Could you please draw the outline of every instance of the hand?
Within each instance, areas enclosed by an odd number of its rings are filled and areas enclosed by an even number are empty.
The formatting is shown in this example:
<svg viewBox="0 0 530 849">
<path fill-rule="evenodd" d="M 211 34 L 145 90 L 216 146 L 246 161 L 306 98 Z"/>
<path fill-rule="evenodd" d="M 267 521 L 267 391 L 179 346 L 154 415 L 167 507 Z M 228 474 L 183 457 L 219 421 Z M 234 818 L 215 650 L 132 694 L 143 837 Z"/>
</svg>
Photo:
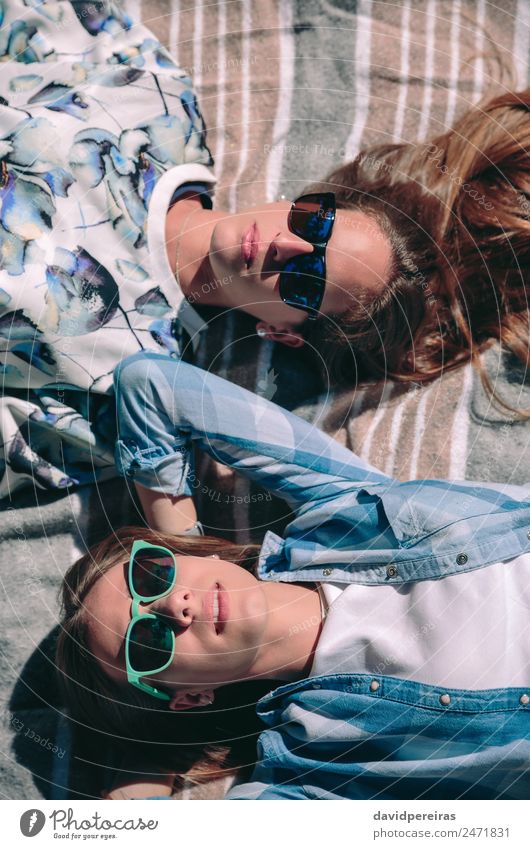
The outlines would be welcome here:
<svg viewBox="0 0 530 849">
<path fill-rule="evenodd" d="M 154 796 L 171 796 L 175 777 L 175 773 L 153 766 L 143 766 L 137 765 L 138 772 L 134 773 L 134 766 L 126 769 L 122 766 L 111 789 L 101 791 L 101 799 L 113 800 L 143 799 Z"/>
</svg>

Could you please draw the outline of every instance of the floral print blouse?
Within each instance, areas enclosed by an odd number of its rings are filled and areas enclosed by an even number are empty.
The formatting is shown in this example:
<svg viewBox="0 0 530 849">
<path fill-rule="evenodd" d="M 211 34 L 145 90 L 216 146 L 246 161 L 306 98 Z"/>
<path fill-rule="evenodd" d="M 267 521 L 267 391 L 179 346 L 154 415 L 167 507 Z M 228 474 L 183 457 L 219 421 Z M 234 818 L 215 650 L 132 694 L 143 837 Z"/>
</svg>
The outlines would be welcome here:
<svg viewBox="0 0 530 849">
<path fill-rule="evenodd" d="M 0 459 L 0 499 L 31 481 L 44 488 L 61 488 L 114 476 L 114 422 L 113 371 L 122 358 L 144 348 L 180 356 L 183 327 L 195 341 L 202 322 L 180 293 L 168 264 L 163 239 L 165 216 L 174 189 L 185 181 L 209 187 L 216 181 L 208 167 L 214 163 L 205 141 L 205 127 L 190 80 L 148 29 L 131 21 L 117 0 L 0 0 L 0 371 L 2 378 L 0 425 L 3 449 Z"/>
</svg>

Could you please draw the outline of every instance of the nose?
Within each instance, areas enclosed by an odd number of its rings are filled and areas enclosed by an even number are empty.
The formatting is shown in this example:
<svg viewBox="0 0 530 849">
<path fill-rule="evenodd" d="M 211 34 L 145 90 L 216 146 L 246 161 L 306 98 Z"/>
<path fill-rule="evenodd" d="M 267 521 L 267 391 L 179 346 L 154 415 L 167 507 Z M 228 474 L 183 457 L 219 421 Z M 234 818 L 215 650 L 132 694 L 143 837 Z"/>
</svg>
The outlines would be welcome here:
<svg viewBox="0 0 530 849">
<path fill-rule="evenodd" d="M 192 591 L 186 588 L 176 586 L 172 592 L 165 596 L 152 602 L 148 607 L 148 612 L 155 613 L 163 617 L 176 623 L 179 627 L 184 628 L 188 627 L 197 616 L 198 606 L 196 598 Z"/>
<path fill-rule="evenodd" d="M 273 249 L 273 257 L 275 261 L 282 264 L 295 256 L 307 253 L 312 253 L 314 249 L 313 245 L 309 242 L 288 231 L 279 233 L 271 242 L 271 246 Z"/>
</svg>

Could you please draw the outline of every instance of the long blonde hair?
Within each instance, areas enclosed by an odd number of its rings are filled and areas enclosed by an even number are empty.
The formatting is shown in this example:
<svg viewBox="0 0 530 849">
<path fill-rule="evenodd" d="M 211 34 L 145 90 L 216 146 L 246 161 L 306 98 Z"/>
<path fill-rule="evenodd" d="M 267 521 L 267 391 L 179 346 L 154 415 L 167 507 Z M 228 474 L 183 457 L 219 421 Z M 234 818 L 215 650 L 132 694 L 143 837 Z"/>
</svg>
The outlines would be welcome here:
<svg viewBox="0 0 530 849">
<path fill-rule="evenodd" d="M 478 368 L 487 390 L 504 408 L 513 409 L 496 396 L 483 369 L 480 354 L 496 339 L 528 368 L 530 360 L 530 89 L 502 94 L 468 111 L 451 130 L 419 144 L 388 144 L 364 150 L 353 161 L 337 169 L 307 190 L 335 191 L 338 207 L 362 210 L 380 225 L 393 248 L 393 265 L 384 292 L 374 299 L 361 296 L 344 314 L 317 322 L 320 340 L 315 340 L 336 377 L 346 379 L 380 376 L 402 381 L 427 381 L 470 361 Z"/>
<path fill-rule="evenodd" d="M 222 559 L 234 562 L 246 569 L 253 570 L 260 546 L 234 544 L 215 537 L 186 537 L 129 526 L 116 531 L 90 550 L 70 567 L 63 580 L 61 621 L 56 650 L 56 662 L 64 695 L 72 718 L 77 724 L 104 734 L 115 744 L 134 748 L 140 762 L 144 757 L 161 765 L 169 764 L 180 778 L 200 782 L 220 773 L 227 774 L 254 763 L 257 737 L 260 729 L 255 710 L 256 700 L 275 685 L 270 682 L 251 682 L 223 687 L 216 691 L 214 706 L 175 713 L 168 711 L 165 704 L 131 686 L 118 684 L 108 677 L 90 652 L 87 641 L 89 620 L 83 601 L 98 579 L 114 566 L 127 560 L 133 542 L 137 539 L 167 547 L 178 555 L 210 556 L 215 553 Z"/>
</svg>

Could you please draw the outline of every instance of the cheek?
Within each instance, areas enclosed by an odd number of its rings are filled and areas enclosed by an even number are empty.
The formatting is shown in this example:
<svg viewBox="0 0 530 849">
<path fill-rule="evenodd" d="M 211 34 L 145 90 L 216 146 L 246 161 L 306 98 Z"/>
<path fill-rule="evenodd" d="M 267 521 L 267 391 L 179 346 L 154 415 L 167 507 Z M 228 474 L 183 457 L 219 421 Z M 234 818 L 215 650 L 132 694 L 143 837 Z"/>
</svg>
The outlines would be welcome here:
<svg viewBox="0 0 530 849">
<path fill-rule="evenodd" d="M 241 254 L 241 227 L 242 225 L 241 220 L 233 216 L 229 216 L 217 223 L 213 230 L 210 243 L 210 260 L 213 267 L 217 266 L 222 267 L 228 262 L 232 263 L 239 262 Z"/>
<path fill-rule="evenodd" d="M 255 318 L 273 326 L 283 327 L 285 324 L 294 327 L 303 323 L 305 318 L 303 313 L 286 306 L 281 300 L 277 300 L 275 294 L 267 290 L 266 286 L 262 284 L 262 291 L 258 290 L 256 285 L 252 290 L 252 295 L 247 296 L 247 302 L 242 308 L 248 313 Z"/>
<path fill-rule="evenodd" d="M 239 609 L 240 625 L 248 632 L 253 632 L 257 637 L 263 633 L 265 628 L 268 608 L 263 589 L 258 582 L 258 584 L 241 593 L 241 598 L 238 605 Z"/>
</svg>

